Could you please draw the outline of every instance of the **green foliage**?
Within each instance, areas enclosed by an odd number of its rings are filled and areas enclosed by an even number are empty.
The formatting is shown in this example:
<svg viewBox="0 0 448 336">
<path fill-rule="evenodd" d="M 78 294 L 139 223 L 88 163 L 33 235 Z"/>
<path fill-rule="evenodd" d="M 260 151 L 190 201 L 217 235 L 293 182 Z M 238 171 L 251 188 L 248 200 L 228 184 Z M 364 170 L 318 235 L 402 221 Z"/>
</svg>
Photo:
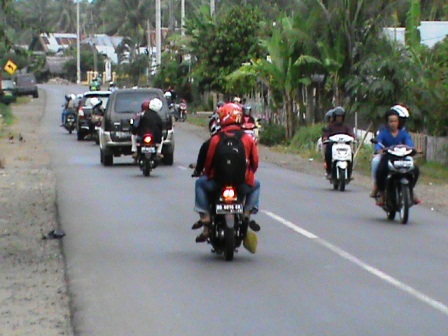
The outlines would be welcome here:
<svg viewBox="0 0 448 336">
<path fill-rule="evenodd" d="M 286 135 L 285 128 L 282 126 L 278 124 L 265 124 L 267 125 L 263 125 L 263 132 L 260 133 L 259 143 L 268 146 L 272 146 L 277 145 L 283 143 L 286 139 Z"/>
<path fill-rule="evenodd" d="M 72 50 L 67 54 L 73 56 L 73 58 L 66 62 L 63 67 L 65 73 L 66 74 L 62 76 L 75 83 L 77 79 L 77 69 L 76 58 L 74 54 L 76 50 Z M 88 71 L 94 71 L 94 55 L 92 50 L 81 50 L 80 57 L 81 73 L 85 73 Z M 97 69 L 104 69 L 104 59 L 105 59 L 104 55 L 97 53 Z"/>
<path fill-rule="evenodd" d="M 13 114 L 10 106 L 6 105 L 0 103 L 0 115 L 2 116 L 0 119 L 0 123 L 2 123 L 2 125 L 12 125 L 14 121 L 14 116 Z M 0 129 L 2 131 L 4 131 L 4 129 Z"/>
<path fill-rule="evenodd" d="M 302 150 L 311 150 L 315 149 L 317 140 L 322 136 L 322 129 L 324 125 L 319 123 L 314 125 L 300 127 L 292 139 L 290 143 L 290 147 L 295 149 Z"/>
<path fill-rule="evenodd" d="M 261 15 L 256 9 L 242 5 L 237 7 L 232 7 L 222 12 L 215 20 L 210 17 L 209 13 L 203 10 L 193 19 L 187 22 L 187 32 L 192 38 L 190 47 L 197 60 L 197 64 L 193 71 L 193 75 L 201 90 L 214 90 L 220 92 L 226 92 L 226 81 L 225 77 L 236 69 L 240 67 L 243 62 L 247 62 L 252 58 L 257 58 L 260 54 L 261 50 L 258 44 Z M 235 92 L 227 92 L 231 94 Z"/>
</svg>

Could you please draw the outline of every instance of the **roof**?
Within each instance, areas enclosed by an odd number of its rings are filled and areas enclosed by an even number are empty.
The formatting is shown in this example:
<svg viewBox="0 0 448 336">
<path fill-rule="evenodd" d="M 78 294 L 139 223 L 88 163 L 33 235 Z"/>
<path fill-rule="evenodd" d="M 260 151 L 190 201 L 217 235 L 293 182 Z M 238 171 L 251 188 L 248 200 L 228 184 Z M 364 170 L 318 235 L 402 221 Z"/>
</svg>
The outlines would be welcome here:
<svg viewBox="0 0 448 336">
<path fill-rule="evenodd" d="M 421 21 L 421 25 L 417 28 L 420 29 L 421 43 L 431 48 L 437 43 L 442 41 L 448 34 L 448 21 Z M 389 37 L 398 42 L 404 43 L 405 39 L 405 34 L 406 28 L 402 27 L 389 27 L 384 29 Z"/>
<path fill-rule="evenodd" d="M 111 91 L 88 91 L 83 93 L 83 96 L 106 96 L 111 94 Z"/>
</svg>

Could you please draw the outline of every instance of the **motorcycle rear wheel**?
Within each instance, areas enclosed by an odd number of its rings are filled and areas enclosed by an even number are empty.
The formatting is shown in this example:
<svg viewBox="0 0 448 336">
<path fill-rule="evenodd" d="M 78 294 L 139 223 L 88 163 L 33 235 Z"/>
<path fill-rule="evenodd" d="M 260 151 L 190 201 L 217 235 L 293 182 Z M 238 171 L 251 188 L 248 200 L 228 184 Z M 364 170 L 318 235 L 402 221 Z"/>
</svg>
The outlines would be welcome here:
<svg viewBox="0 0 448 336">
<path fill-rule="evenodd" d="M 144 160 L 142 169 L 143 173 L 143 175 L 147 177 L 150 176 L 150 170 L 151 172 L 150 164 L 149 160 Z"/>
<path fill-rule="evenodd" d="M 234 256 L 235 246 L 235 233 L 234 228 L 235 220 L 234 215 L 226 215 L 225 218 L 226 223 L 225 224 L 225 248 L 224 253 L 226 262 L 227 261 L 232 261 Z"/>
</svg>

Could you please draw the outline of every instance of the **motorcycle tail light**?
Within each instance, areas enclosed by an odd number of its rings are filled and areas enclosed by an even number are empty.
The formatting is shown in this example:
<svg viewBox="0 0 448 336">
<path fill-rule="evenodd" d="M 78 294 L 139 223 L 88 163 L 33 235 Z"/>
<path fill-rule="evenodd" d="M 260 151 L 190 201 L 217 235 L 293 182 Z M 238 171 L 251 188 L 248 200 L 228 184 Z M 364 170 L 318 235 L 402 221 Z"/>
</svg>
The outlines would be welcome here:
<svg viewBox="0 0 448 336">
<path fill-rule="evenodd" d="M 152 137 L 148 135 L 143 138 L 143 142 L 146 144 L 150 144 L 152 141 Z"/>
<path fill-rule="evenodd" d="M 236 191 L 234 187 L 228 186 L 230 187 L 227 187 L 223 190 L 222 195 L 225 201 L 229 202 L 230 201 L 236 201 L 237 199 L 237 195 Z"/>
</svg>

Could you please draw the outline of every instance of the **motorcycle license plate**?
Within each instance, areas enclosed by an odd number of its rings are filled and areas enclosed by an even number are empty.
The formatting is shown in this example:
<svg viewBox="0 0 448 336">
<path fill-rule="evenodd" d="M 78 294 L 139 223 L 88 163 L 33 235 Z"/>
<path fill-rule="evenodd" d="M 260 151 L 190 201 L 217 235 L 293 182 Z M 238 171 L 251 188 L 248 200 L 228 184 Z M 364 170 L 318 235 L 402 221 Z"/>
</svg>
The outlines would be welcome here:
<svg viewBox="0 0 448 336">
<path fill-rule="evenodd" d="M 216 214 L 236 213 L 243 213 L 243 204 L 216 204 Z"/>
<path fill-rule="evenodd" d="M 142 153 L 154 153 L 156 152 L 156 148 L 154 147 L 142 147 L 141 150 Z"/>
</svg>

